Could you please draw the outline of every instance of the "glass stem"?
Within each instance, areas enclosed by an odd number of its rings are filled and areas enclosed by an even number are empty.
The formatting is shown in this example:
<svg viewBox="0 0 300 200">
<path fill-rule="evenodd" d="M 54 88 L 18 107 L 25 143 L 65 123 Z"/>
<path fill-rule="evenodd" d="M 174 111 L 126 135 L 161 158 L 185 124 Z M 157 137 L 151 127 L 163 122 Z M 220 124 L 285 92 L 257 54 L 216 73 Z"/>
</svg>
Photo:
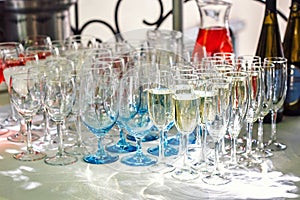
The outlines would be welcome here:
<svg viewBox="0 0 300 200">
<path fill-rule="evenodd" d="M 264 149 L 263 138 L 263 117 L 259 117 L 258 120 L 258 136 L 257 145 L 259 150 L 263 150 Z"/>
<path fill-rule="evenodd" d="M 206 129 L 204 125 L 201 125 L 200 128 L 201 128 L 201 132 L 202 146 L 201 145 L 202 150 L 201 158 L 205 163 L 206 161 L 206 138 L 207 136 Z"/>
<path fill-rule="evenodd" d="M 182 168 L 184 169 L 188 169 L 187 163 L 188 147 L 188 138 L 189 134 L 181 134 L 181 139 L 182 143 L 181 144 L 182 148 L 183 158 Z"/>
<path fill-rule="evenodd" d="M 158 156 L 159 162 L 163 161 L 165 158 L 164 152 L 165 150 L 165 144 L 164 146 L 165 137 L 164 130 L 162 129 L 159 130 L 160 135 L 159 146 L 159 152 Z"/>
<path fill-rule="evenodd" d="M 77 131 L 76 138 L 77 136 L 76 140 L 77 138 L 76 143 L 76 144 L 79 148 L 82 144 L 82 140 L 81 125 L 81 119 L 80 115 L 77 114 L 76 117 L 76 127 Z"/>
<path fill-rule="evenodd" d="M 49 141 L 52 139 L 50 139 L 49 124 L 49 118 L 46 111 L 44 109 L 43 113 L 44 123 L 45 128 L 44 133 L 44 141 Z"/>
<path fill-rule="evenodd" d="M 32 127 L 32 120 L 30 117 L 29 119 L 25 119 L 27 128 L 27 137 L 25 141 L 26 141 L 27 149 L 28 153 L 31 154 L 33 153 L 32 140 L 31 125 Z"/>
<path fill-rule="evenodd" d="M 126 147 L 127 145 L 127 144 L 124 132 L 123 127 L 120 126 L 122 125 L 118 125 L 119 131 L 119 138 L 120 138 L 117 144 L 118 146 L 122 147 Z"/>
<path fill-rule="evenodd" d="M 246 150 L 246 154 L 249 155 L 252 151 L 252 142 L 253 128 L 253 124 L 252 122 L 248 122 L 247 125 L 247 139 Z"/>
<path fill-rule="evenodd" d="M 63 121 L 58 121 L 57 124 L 57 131 L 59 144 L 58 147 L 58 156 L 62 156 L 63 154 L 63 133 L 62 129 Z"/>
<path fill-rule="evenodd" d="M 215 147 L 214 151 L 215 155 L 214 162 L 214 169 L 215 173 L 219 171 L 219 152 L 218 154 L 219 150 L 219 143 L 221 142 L 217 141 L 215 143 Z"/>
<path fill-rule="evenodd" d="M 272 109 L 271 116 L 271 139 L 270 137 L 271 142 L 270 140 L 271 143 L 277 140 L 276 135 L 276 123 L 277 115 L 277 111 L 273 110 Z"/>
<path fill-rule="evenodd" d="M 98 139 L 98 148 L 96 154 L 98 158 L 100 158 L 106 155 L 106 153 L 102 144 L 102 143 L 104 136 L 99 136 Z"/>
<path fill-rule="evenodd" d="M 236 139 L 237 141 L 236 137 L 232 137 L 231 141 L 232 143 L 231 159 L 231 161 L 232 164 L 237 164 L 237 160 L 236 145 Z"/>
</svg>

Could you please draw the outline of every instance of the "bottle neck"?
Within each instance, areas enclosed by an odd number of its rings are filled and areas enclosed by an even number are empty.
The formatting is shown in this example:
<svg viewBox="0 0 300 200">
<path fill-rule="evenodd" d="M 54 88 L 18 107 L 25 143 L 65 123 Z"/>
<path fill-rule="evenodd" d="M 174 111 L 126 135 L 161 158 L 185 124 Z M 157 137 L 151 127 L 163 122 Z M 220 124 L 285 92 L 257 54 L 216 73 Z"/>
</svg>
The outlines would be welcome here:
<svg viewBox="0 0 300 200">
<path fill-rule="evenodd" d="M 277 13 L 277 11 L 276 6 L 277 8 L 276 0 L 266 0 L 266 14 L 270 13 L 269 12 L 273 13 Z"/>
</svg>

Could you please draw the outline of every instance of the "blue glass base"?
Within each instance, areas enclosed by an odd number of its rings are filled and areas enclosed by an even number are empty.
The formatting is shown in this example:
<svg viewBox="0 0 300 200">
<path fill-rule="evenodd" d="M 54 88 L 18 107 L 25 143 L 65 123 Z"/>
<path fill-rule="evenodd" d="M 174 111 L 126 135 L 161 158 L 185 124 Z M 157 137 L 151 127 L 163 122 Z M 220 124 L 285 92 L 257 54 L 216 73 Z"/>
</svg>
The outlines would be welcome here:
<svg viewBox="0 0 300 200">
<path fill-rule="evenodd" d="M 113 153 L 127 153 L 136 151 L 137 148 L 129 143 L 123 144 L 121 145 L 117 143 L 118 144 L 116 144 L 106 147 L 106 150 Z"/>
<path fill-rule="evenodd" d="M 100 156 L 93 154 L 91 155 L 87 155 L 83 157 L 83 160 L 88 163 L 93 164 L 107 164 L 112 163 L 118 160 L 119 158 L 119 156 L 117 155 L 112 155 L 106 154 L 102 156 L 98 157 Z"/>
<path fill-rule="evenodd" d="M 129 155 L 122 158 L 121 161 L 124 164 L 131 166 L 147 166 L 155 164 L 157 161 L 157 159 L 153 157 L 149 156 L 145 156 L 144 154 L 136 154 L 132 155 Z"/>
<path fill-rule="evenodd" d="M 156 140 L 159 138 L 158 134 L 155 132 L 151 132 L 145 136 L 142 140 L 142 142 L 148 142 Z M 136 141 L 134 136 L 130 135 L 127 135 L 127 139 L 131 141 Z"/>
<path fill-rule="evenodd" d="M 173 156 L 178 154 L 178 149 L 175 148 L 168 145 L 165 149 L 164 154 L 165 157 Z M 147 152 L 152 155 L 157 156 L 158 156 L 159 147 L 157 146 L 153 147 L 151 147 L 147 149 Z"/>
</svg>

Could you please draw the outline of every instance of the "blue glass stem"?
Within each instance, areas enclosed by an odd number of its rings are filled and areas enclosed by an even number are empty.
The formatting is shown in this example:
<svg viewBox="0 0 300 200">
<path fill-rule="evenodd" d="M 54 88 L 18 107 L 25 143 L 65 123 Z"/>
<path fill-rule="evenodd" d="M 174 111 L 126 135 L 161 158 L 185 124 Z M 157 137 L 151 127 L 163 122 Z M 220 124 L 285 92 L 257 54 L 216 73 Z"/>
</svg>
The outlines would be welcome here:
<svg viewBox="0 0 300 200">
<path fill-rule="evenodd" d="M 124 146 L 124 147 L 127 146 L 127 143 L 123 128 L 123 126 L 122 128 L 119 124 L 118 126 L 119 130 L 119 138 L 120 138 L 118 142 L 117 141 L 117 145 L 121 147 Z"/>
<path fill-rule="evenodd" d="M 97 157 L 100 158 L 106 155 L 106 153 L 102 144 L 102 143 L 104 136 L 99 136 L 98 139 L 98 148 L 96 154 Z"/>
</svg>

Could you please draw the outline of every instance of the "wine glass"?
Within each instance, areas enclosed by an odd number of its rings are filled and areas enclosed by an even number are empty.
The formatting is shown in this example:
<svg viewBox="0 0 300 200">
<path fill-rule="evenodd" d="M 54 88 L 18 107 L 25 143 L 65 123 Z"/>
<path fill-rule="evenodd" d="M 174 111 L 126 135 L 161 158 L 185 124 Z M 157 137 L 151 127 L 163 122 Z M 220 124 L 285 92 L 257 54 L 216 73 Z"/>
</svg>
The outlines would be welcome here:
<svg viewBox="0 0 300 200">
<path fill-rule="evenodd" d="M 115 122 L 118 128 L 119 134 L 119 139 L 116 143 L 106 147 L 106 150 L 113 153 L 126 153 L 136 151 L 136 147 L 128 142 L 126 140 L 125 128 L 121 121 L 119 119 Z M 115 75 L 115 77 L 119 82 L 121 78 L 122 78 L 124 73 L 126 72 L 125 67 L 125 63 L 124 58 L 117 56 L 113 56 L 109 57 L 102 57 L 95 59 L 95 62 L 101 65 L 107 66 L 107 64 L 110 65 L 111 71 L 111 73 Z"/>
<path fill-rule="evenodd" d="M 12 74 L 9 79 L 9 88 L 8 86 L 9 94 L 11 99 L 11 103 L 13 104 L 17 111 L 24 119 L 26 123 L 27 127 L 26 134 L 27 138 L 25 142 L 27 146 L 26 151 L 20 153 L 14 154 L 14 158 L 23 161 L 33 161 L 42 159 L 46 156 L 45 154 L 35 150 L 32 145 L 32 138 L 31 129 L 32 119 L 39 109 L 41 104 L 40 87 L 40 81 L 38 73 L 30 73 L 24 72 L 26 73 L 20 73 Z"/>
<path fill-rule="evenodd" d="M 174 170 L 175 169 L 173 165 L 169 164 L 165 156 L 166 138 L 168 126 L 174 123 L 173 121 L 174 117 L 173 104 L 172 96 L 174 92 L 173 88 L 173 76 L 171 72 L 165 71 L 159 71 L 154 78 L 151 83 L 148 92 L 148 110 L 150 119 L 159 131 L 159 139 L 158 158 L 158 162 L 150 167 L 150 170 L 154 172 L 166 173 Z"/>
<path fill-rule="evenodd" d="M 109 154 L 105 149 L 102 143 L 105 136 L 111 129 L 115 124 L 118 118 L 119 112 L 119 83 L 115 76 L 108 73 L 103 73 L 103 68 L 88 68 L 82 71 L 80 89 L 80 113 L 81 119 L 83 123 L 98 139 L 98 148 L 96 152 L 91 154 L 84 155 L 83 160 L 88 163 L 95 164 L 106 164 L 114 162 L 120 159 L 118 155 Z M 109 69 L 111 67 L 107 64 Z"/>
<path fill-rule="evenodd" d="M 24 54 L 20 55 L 13 51 L 14 52 L 6 53 L 4 60 L 5 66 L 6 66 L 3 72 L 4 74 L 5 80 L 7 85 L 9 85 L 9 77 L 13 74 L 27 71 L 29 66 L 35 66 L 39 63 L 38 56 L 36 55 L 28 55 Z M 12 142 L 24 142 L 23 133 L 22 134 L 24 123 L 21 119 L 20 123 L 20 127 L 19 130 L 8 135 L 7 139 Z M 37 134 L 32 131 L 32 140 L 34 141 L 40 138 L 39 134 Z M 12 107 L 12 102 L 11 105 Z"/>
<path fill-rule="evenodd" d="M 237 159 L 236 146 L 237 138 L 239 135 L 243 125 L 243 123 L 245 119 L 249 104 L 249 81 L 248 76 L 246 72 L 228 72 L 224 74 L 224 77 L 230 80 L 231 82 L 231 114 L 229 122 L 228 132 L 231 138 L 232 143 L 231 148 L 231 159 L 229 163 L 228 167 L 233 169 L 235 168 L 239 168 L 238 160 Z"/>
<path fill-rule="evenodd" d="M 198 124 L 199 118 L 199 105 L 200 107 L 199 97 L 194 91 L 193 87 L 193 83 L 198 79 L 198 75 L 181 75 L 174 77 L 175 84 L 174 85 L 174 89 L 175 91 L 173 96 L 174 116 L 174 122 L 177 129 L 181 134 L 181 149 L 183 156 L 182 162 L 181 166 L 176 168 L 172 173 L 172 177 L 176 179 L 181 181 L 185 181 L 192 180 L 197 178 L 201 175 L 195 170 L 187 163 L 188 153 L 188 135 L 192 133 L 196 128 Z"/>
<path fill-rule="evenodd" d="M 17 42 L 0 42 L 0 67 L 0 83 L 5 80 L 4 74 L 4 70 L 6 67 L 4 59 L 6 54 L 11 53 L 9 54 L 13 53 L 17 55 L 20 55 L 24 53 L 24 48 L 22 44 Z M 2 121 L 1 119 L 1 126 L 0 124 L 1 130 L 1 134 L 3 134 L 9 132 L 7 129 L 4 128 L 7 126 L 14 126 L 18 124 L 18 120 L 16 114 L 16 112 L 12 104 L 10 104 L 10 112 L 6 118 Z"/>
<path fill-rule="evenodd" d="M 48 65 L 49 69 L 46 73 L 45 93 L 45 97 L 44 103 L 50 119 L 54 121 L 57 127 L 58 145 L 58 150 L 56 155 L 46 157 L 44 161 L 46 164 L 53 165 L 57 166 L 58 165 L 62 166 L 71 164 L 77 162 L 77 157 L 70 155 L 64 154 L 63 133 L 62 126 L 66 117 L 70 114 L 75 100 L 76 90 L 74 80 L 74 65 L 72 61 L 64 58 L 56 58 L 49 60 Z"/>
<path fill-rule="evenodd" d="M 274 69 L 273 90 L 273 104 L 271 108 L 271 134 L 270 139 L 268 142 L 268 148 L 272 150 L 273 151 L 279 151 L 284 150 L 288 147 L 286 145 L 282 143 L 277 141 L 276 122 L 277 115 L 277 111 L 282 107 L 286 97 L 287 87 L 287 59 L 282 57 L 267 57 L 265 58 L 264 59 L 264 63 L 273 63 L 274 65 Z"/>
<path fill-rule="evenodd" d="M 205 183 L 213 185 L 221 185 L 229 183 L 231 181 L 229 177 L 219 169 L 219 146 L 226 133 L 228 126 L 230 116 L 231 106 L 230 98 L 231 92 L 231 83 L 229 79 L 225 78 L 217 77 L 219 78 L 211 78 L 207 83 L 205 93 L 203 109 L 203 114 L 206 119 L 206 125 L 209 136 L 213 139 L 215 145 L 214 152 L 215 150 L 214 163 L 214 169 L 212 173 L 202 179 Z"/>
<path fill-rule="evenodd" d="M 71 49 L 75 50 L 82 49 L 92 48 L 96 48 L 100 47 L 100 43 L 97 40 L 95 36 L 91 35 L 87 35 L 81 34 L 83 35 L 72 35 L 66 38 L 64 42 L 67 49 Z"/>
<path fill-rule="evenodd" d="M 152 122 L 149 115 L 147 101 L 147 93 L 151 79 L 153 72 L 146 75 L 138 72 L 138 70 L 134 70 L 133 69 L 134 73 L 129 73 L 121 78 L 120 89 L 120 106 L 119 119 L 124 125 L 129 134 L 135 138 L 137 151 L 134 153 L 129 155 L 122 158 L 121 161 L 124 164 L 131 166 L 147 166 L 155 164 L 157 162 L 156 158 L 144 154 L 142 150 L 142 140 L 149 132 L 153 126 Z"/>
<path fill-rule="evenodd" d="M 30 46 L 35 45 L 51 45 L 51 40 L 50 36 L 46 35 L 43 35 L 39 34 L 37 35 L 29 35 L 22 39 L 20 43 L 24 46 L 25 49 Z"/>
</svg>

